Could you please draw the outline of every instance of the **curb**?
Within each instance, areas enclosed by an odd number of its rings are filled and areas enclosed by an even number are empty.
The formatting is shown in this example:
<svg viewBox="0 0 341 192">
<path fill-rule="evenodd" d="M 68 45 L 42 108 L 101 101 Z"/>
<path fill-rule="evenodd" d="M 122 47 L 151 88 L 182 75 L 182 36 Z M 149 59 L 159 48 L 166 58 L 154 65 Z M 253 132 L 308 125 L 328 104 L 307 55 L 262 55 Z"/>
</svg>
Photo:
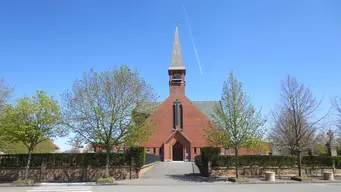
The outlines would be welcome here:
<svg viewBox="0 0 341 192">
<path fill-rule="evenodd" d="M 33 187 L 50 186 L 100 186 L 104 184 L 96 184 L 96 182 L 84 182 L 82 183 L 37 183 L 29 185 L 22 185 L 24 184 L 18 185 L 10 183 L 8 183 L 0 184 L 0 188 L 3 187 Z M 105 184 L 108 185 L 119 185 L 117 184 Z"/>
</svg>

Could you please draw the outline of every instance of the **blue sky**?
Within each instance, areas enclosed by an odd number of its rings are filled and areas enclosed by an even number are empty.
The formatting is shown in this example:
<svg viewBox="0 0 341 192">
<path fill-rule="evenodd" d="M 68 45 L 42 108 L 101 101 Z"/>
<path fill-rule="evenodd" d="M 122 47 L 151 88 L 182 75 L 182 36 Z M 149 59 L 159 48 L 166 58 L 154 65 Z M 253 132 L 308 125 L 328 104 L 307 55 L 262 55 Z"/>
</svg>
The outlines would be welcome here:
<svg viewBox="0 0 341 192">
<path fill-rule="evenodd" d="M 186 82 L 186 95 L 192 100 L 215 100 L 219 99 L 223 82 L 227 79 L 229 72 L 233 70 L 237 78 L 243 82 L 245 91 L 250 95 L 251 101 L 267 115 L 279 99 L 280 81 L 288 74 L 295 76 L 299 81 L 311 88 L 318 99 L 324 96 L 322 113 L 330 107 L 329 98 L 341 94 L 340 85 L 341 55 L 341 0 L 262 0 L 258 1 L 248 0 L 231 1 L 225 0 L 174 0 L 170 1 L 150 0 L 100 1 L 72 0 L 45 1 L 41 0 L 24 1 L 12 0 L 10 1 L 0 1 L 0 75 L 16 88 L 13 100 L 26 94 L 31 95 L 42 88 L 59 100 L 61 93 L 72 86 L 75 79 L 92 68 L 98 71 L 112 68 L 116 65 L 127 64 L 132 68 L 137 68 L 141 74 L 155 89 L 162 101 L 169 95 L 167 69 L 171 60 L 172 46 L 176 20 L 179 20 L 179 31 L 184 64 L 187 69 Z M 200 73 L 182 5 L 186 7 L 196 46 L 204 73 Z M 64 150 L 69 148 L 65 143 L 65 139 L 59 139 L 55 142 Z"/>
</svg>

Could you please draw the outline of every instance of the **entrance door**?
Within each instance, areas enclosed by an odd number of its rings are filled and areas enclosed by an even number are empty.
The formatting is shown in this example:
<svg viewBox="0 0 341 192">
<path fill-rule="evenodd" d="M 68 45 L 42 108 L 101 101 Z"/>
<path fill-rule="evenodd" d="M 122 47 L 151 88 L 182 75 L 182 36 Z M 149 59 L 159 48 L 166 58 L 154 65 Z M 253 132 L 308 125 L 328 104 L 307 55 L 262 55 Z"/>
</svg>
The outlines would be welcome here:
<svg viewBox="0 0 341 192">
<path fill-rule="evenodd" d="M 178 142 L 177 142 L 173 145 L 172 149 L 173 153 L 173 161 L 183 161 L 183 146 Z"/>
</svg>

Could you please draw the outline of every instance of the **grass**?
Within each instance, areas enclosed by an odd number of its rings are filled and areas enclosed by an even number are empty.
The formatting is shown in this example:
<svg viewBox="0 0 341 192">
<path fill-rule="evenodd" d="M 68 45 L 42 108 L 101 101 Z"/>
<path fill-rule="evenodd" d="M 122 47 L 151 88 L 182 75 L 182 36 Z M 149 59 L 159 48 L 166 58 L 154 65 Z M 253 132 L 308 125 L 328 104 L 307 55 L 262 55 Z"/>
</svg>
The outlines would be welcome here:
<svg viewBox="0 0 341 192">
<path fill-rule="evenodd" d="M 299 177 L 301 176 L 296 176 L 293 178 L 304 179 L 309 179 L 309 177 L 305 175 L 303 176 Z"/>
<path fill-rule="evenodd" d="M 244 177 L 240 177 L 238 178 L 234 177 L 230 177 L 229 180 L 233 182 L 244 182 L 248 181 L 248 178 Z"/>
<path fill-rule="evenodd" d="M 108 182 L 112 183 L 116 180 L 112 177 L 107 177 L 109 178 L 100 178 L 96 181 L 104 182 Z"/>
<path fill-rule="evenodd" d="M 26 179 L 19 179 L 13 182 L 17 184 L 22 184 L 33 183 L 34 181 L 30 179 L 24 180 Z"/>
<path fill-rule="evenodd" d="M 301 176 L 296 176 L 290 178 L 293 180 L 301 181 L 305 180 L 309 180 L 310 178 L 308 176 L 304 175 L 303 176 L 299 177 Z"/>
</svg>

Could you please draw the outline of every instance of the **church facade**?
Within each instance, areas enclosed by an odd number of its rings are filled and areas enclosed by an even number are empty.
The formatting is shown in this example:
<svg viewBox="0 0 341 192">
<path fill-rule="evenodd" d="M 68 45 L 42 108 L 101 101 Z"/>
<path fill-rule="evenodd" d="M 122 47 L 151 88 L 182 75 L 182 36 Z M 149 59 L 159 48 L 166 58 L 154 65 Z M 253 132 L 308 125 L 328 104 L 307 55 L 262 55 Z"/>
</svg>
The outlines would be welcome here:
<svg viewBox="0 0 341 192">
<path fill-rule="evenodd" d="M 139 145 L 145 147 L 148 153 L 159 155 L 163 161 L 193 161 L 196 155 L 200 155 L 200 147 L 207 146 L 204 130 L 205 127 L 209 126 L 211 113 L 212 114 L 215 101 L 192 101 L 185 96 L 186 80 L 186 69 L 183 63 L 178 28 L 176 26 L 174 40 L 171 63 L 168 69 L 169 83 L 169 96 L 163 103 L 155 103 L 159 106 L 152 112 L 148 118 L 152 118 L 156 122 L 153 128 L 154 132 L 147 142 L 139 143 Z M 227 154 L 233 153 L 233 150 L 227 149 L 221 149 L 222 153 Z M 250 154 L 245 149 L 241 149 L 240 154 Z"/>
</svg>

